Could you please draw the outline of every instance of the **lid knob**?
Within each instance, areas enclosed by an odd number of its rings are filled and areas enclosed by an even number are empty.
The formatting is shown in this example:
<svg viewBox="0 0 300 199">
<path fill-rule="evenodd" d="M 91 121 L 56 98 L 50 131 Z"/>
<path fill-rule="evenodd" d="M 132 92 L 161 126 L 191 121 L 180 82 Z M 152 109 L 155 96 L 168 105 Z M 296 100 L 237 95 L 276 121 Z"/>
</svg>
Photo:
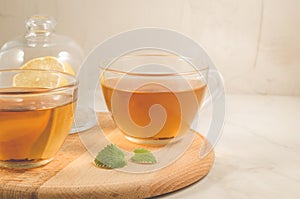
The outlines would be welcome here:
<svg viewBox="0 0 300 199">
<path fill-rule="evenodd" d="M 55 19 L 53 17 L 41 15 L 34 15 L 30 17 L 25 21 L 25 22 L 27 30 L 26 37 L 34 37 L 39 35 L 48 36 L 52 33 L 55 27 L 56 23 Z"/>
</svg>

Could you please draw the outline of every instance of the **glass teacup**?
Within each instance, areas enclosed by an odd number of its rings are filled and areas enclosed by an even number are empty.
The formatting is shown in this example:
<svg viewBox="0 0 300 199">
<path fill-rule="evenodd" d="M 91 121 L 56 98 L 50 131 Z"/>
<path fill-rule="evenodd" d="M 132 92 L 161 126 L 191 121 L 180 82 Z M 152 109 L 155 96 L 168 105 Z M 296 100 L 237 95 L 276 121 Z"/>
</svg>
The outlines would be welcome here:
<svg viewBox="0 0 300 199">
<path fill-rule="evenodd" d="M 188 132 L 200 108 L 206 93 L 207 77 L 208 67 L 204 65 L 199 67 L 195 67 L 190 60 L 191 59 L 164 52 L 147 52 L 141 53 L 139 52 L 126 55 L 114 60 L 105 67 L 100 67 L 102 71 L 100 79 L 103 94 L 107 107 L 110 112 L 115 123 L 127 139 L 135 143 L 154 145 L 162 145 L 179 140 L 183 136 Z"/>
<path fill-rule="evenodd" d="M 62 145 L 72 125 L 74 114 L 74 110 L 77 99 L 77 83 L 76 78 L 71 75 L 54 71 L 36 70 L 28 70 L 12 69 L 10 70 L 0 70 L 0 163 L 0 167 L 15 168 L 31 168 L 43 165 L 51 161 Z"/>
</svg>

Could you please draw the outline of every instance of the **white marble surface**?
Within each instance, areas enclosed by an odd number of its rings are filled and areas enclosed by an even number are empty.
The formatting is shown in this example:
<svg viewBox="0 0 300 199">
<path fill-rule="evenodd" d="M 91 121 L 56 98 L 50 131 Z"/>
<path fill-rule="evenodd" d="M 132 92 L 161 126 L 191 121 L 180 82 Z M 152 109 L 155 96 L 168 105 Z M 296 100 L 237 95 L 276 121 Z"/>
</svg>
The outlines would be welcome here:
<svg viewBox="0 0 300 199">
<path fill-rule="evenodd" d="M 25 30 L 24 21 L 27 17 L 37 13 L 50 15 L 57 19 L 56 33 L 67 35 L 79 43 L 87 54 L 98 44 L 118 33 L 135 28 L 152 26 L 176 30 L 190 37 L 204 47 L 222 73 L 225 79 L 227 91 L 233 93 L 269 94 L 284 95 L 300 95 L 300 61 L 299 57 L 300 47 L 300 14 L 299 10 L 300 4 L 299 0 L 213 0 L 128 0 L 124 1 L 116 0 L 54 0 L 50 1 L 32 0 L 0 0 L 0 46 L 18 35 L 23 34 Z"/>
<path fill-rule="evenodd" d="M 216 156 L 214 167 L 206 178 L 187 188 L 159 198 L 186 199 L 217 199 L 221 198 L 226 199 L 241 199 L 245 198 L 262 199 L 279 199 L 284 198 L 295 199 L 300 198 L 300 126 L 299 122 L 300 116 L 300 97 L 263 96 L 255 95 L 229 95 L 227 98 L 227 116 L 222 137 L 217 145 L 215 150 Z"/>
</svg>

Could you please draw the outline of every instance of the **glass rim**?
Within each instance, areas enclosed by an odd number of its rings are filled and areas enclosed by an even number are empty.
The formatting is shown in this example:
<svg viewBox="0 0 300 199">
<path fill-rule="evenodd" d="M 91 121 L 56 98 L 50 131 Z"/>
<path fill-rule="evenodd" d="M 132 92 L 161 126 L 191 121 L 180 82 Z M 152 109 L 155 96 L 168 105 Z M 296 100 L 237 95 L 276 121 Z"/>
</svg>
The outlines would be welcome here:
<svg viewBox="0 0 300 199">
<path fill-rule="evenodd" d="M 42 88 L 34 87 L 27 87 L 13 86 L 13 85 L 0 88 L 0 95 L 16 95 L 35 94 L 39 94 L 50 93 L 60 91 L 62 91 L 69 88 L 78 87 L 79 82 L 78 81 L 76 77 L 68 73 L 53 70 L 33 69 L 0 69 L 0 74 L 11 73 L 19 74 L 25 72 L 39 72 L 57 74 L 64 76 L 66 76 L 74 80 L 70 84 L 69 82 L 65 85 L 54 87 L 56 88 L 52 88 L 40 87 Z M 1 89 L 6 88 L 13 88 L 11 87 L 20 88 L 20 90 L 14 91 L 1 91 Z M 28 88 L 28 90 L 22 90 L 22 88 Z"/>
<path fill-rule="evenodd" d="M 131 72 L 127 72 L 123 70 L 120 70 L 107 67 L 107 63 L 106 66 L 102 66 L 101 64 L 97 67 L 102 70 L 119 74 L 124 74 L 132 76 L 175 76 L 188 75 L 192 75 L 201 72 L 206 71 L 210 68 L 208 67 L 210 66 L 206 65 L 201 68 L 199 68 L 195 67 L 195 70 L 191 71 L 189 70 L 182 72 L 159 73 L 147 73 Z M 186 61 L 189 60 L 194 60 L 194 58 L 192 58 L 184 56 L 179 56 L 171 54 L 163 54 L 156 53 L 152 54 L 145 54 L 129 55 L 125 55 L 120 58 L 125 58 L 144 57 L 152 57 L 150 56 L 157 57 L 173 57 L 179 60 L 183 60 L 188 63 L 194 67 L 194 66 L 191 61 L 189 62 Z M 103 61 L 104 63 L 107 62 L 109 63 L 108 66 L 117 62 L 119 58 L 113 58 L 109 59 L 109 58 Z"/>
</svg>

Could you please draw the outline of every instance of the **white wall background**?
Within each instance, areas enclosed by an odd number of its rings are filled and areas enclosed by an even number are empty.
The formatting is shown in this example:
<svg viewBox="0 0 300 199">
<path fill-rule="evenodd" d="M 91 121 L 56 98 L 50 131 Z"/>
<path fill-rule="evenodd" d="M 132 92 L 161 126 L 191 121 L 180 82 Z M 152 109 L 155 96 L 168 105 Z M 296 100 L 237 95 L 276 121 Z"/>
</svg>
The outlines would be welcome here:
<svg viewBox="0 0 300 199">
<path fill-rule="evenodd" d="M 109 37 L 120 32 L 139 27 L 152 26 L 170 28 L 185 34 L 199 43 L 204 47 L 224 76 L 227 92 L 234 93 L 293 95 L 300 95 L 300 0 L 294 0 L 170 0 L 70 0 L 0 0 L 0 45 L 25 32 L 24 19 L 34 14 L 45 14 L 53 16 L 57 21 L 56 33 L 67 35 L 77 41 L 83 48 L 86 54 L 95 46 Z"/>
</svg>

